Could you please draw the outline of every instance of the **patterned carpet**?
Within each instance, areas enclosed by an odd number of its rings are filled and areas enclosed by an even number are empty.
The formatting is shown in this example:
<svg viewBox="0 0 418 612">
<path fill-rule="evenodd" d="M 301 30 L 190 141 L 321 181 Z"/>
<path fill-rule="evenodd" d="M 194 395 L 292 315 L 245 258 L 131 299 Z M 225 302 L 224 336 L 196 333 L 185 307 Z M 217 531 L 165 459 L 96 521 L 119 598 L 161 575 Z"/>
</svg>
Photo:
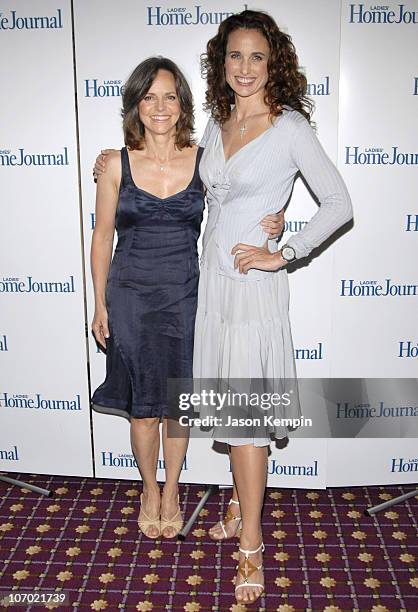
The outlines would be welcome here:
<svg viewBox="0 0 418 612">
<path fill-rule="evenodd" d="M 46 589 L 68 592 L 71 610 L 115 610 L 204 612 L 236 612 L 255 610 L 273 612 L 418 611 L 418 577 L 416 573 L 418 553 L 418 499 L 414 498 L 372 518 L 363 516 L 364 508 L 408 491 L 414 487 L 367 487 L 321 491 L 268 489 L 264 513 L 264 523 L 266 595 L 256 604 L 247 607 L 234 605 L 233 586 L 237 554 L 237 539 L 220 544 L 210 541 L 205 530 L 224 513 L 230 494 L 226 491 L 212 497 L 185 542 L 147 539 L 139 533 L 136 524 L 139 500 L 139 486 L 136 482 L 21 475 L 21 479 L 51 489 L 54 493 L 53 498 L 47 498 L 1 482 L 0 529 L 0 586 L 2 593 L 9 590 Z M 202 486 L 180 485 L 182 508 L 188 517 L 202 492 Z M 9 609 L 40 610 L 35 606 L 17 607 L 13 605 Z M 53 609 L 53 605 L 43 604 L 43 609 Z"/>
</svg>

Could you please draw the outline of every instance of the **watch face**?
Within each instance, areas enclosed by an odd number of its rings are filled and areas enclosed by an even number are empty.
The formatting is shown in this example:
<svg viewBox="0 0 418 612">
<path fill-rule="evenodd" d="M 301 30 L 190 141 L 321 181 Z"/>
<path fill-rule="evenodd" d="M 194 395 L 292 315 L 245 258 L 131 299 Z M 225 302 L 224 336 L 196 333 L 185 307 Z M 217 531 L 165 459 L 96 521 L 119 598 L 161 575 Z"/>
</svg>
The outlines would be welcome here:
<svg viewBox="0 0 418 612">
<path fill-rule="evenodd" d="M 288 246 L 284 246 L 282 250 L 282 255 L 284 259 L 288 261 L 293 261 L 291 260 L 295 259 L 295 253 L 293 248 Z"/>
</svg>

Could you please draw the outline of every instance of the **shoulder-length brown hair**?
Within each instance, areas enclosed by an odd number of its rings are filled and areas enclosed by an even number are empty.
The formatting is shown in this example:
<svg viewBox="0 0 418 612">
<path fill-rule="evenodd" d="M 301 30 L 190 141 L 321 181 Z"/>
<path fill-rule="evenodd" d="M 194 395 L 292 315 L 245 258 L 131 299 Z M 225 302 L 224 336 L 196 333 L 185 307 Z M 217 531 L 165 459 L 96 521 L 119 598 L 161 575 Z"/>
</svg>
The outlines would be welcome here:
<svg viewBox="0 0 418 612">
<path fill-rule="evenodd" d="M 280 30 L 273 18 L 264 12 L 247 10 L 229 17 L 220 24 L 217 35 L 207 42 L 207 53 L 201 55 L 201 70 L 207 81 L 206 102 L 204 107 L 218 123 L 223 124 L 231 117 L 231 106 L 234 102 L 234 93 L 226 81 L 224 67 L 226 50 L 229 34 L 238 29 L 254 29 L 261 33 L 269 43 L 270 53 L 268 61 L 268 81 L 266 85 L 265 103 L 269 106 L 272 118 L 281 114 L 281 106 L 285 104 L 298 111 L 310 121 L 314 103 L 306 97 L 307 85 L 306 77 L 300 72 L 295 48 L 290 36 Z"/>
<path fill-rule="evenodd" d="M 176 147 L 180 149 L 192 146 L 193 142 L 194 122 L 194 111 L 192 93 L 185 77 L 176 64 L 168 58 L 158 56 L 146 59 L 136 67 L 124 85 L 122 97 L 122 111 L 124 139 L 126 145 L 131 149 L 143 149 L 144 145 L 145 128 L 139 117 L 138 104 L 147 94 L 159 70 L 169 71 L 174 77 L 177 95 L 180 103 L 180 116 L 176 126 Z"/>
</svg>

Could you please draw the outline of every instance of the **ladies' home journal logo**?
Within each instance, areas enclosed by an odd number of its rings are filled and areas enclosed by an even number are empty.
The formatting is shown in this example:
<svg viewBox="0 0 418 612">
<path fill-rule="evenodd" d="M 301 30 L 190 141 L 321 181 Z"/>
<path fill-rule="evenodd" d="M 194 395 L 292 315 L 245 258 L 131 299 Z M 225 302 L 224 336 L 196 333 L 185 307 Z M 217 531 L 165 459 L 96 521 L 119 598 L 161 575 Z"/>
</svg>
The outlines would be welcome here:
<svg viewBox="0 0 418 612">
<path fill-rule="evenodd" d="M 15 10 L 0 12 L 0 31 L 5 30 L 21 30 L 44 29 L 59 29 L 63 27 L 62 20 L 62 13 L 61 9 L 57 9 L 56 12 L 51 15 L 37 16 L 22 16 Z"/>
<path fill-rule="evenodd" d="M 12 448 L 8 449 L 4 448 L 0 450 L 0 460 L 17 461 L 19 460 L 18 451 L 17 447 L 15 444 Z"/>
<path fill-rule="evenodd" d="M 414 165 L 418 165 L 418 152 L 412 152 L 400 151 L 398 146 L 394 146 L 389 150 L 379 147 L 371 147 L 345 146 L 345 165 L 371 165 L 375 166 L 382 165 L 384 166 L 389 165 L 405 165 L 409 166 Z"/>
<path fill-rule="evenodd" d="M 340 291 L 339 295 L 342 297 L 385 297 L 418 296 L 418 284 L 397 283 L 388 278 L 380 282 L 376 280 L 367 280 L 341 279 L 340 282 Z"/>
<path fill-rule="evenodd" d="M 109 97 L 120 97 L 123 93 L 123 85 L 121 80 L 114 80 L 84 79 L 85 86 L 84 90 L 86 98 Z"/>
<path fill-rule="evenodd" d="M 102 466 L 107 467 L 130 468 L 138 468 L 135 458 L 133 454 L 127 453 L 116 453 L 110 450 L 101 451 Z M 165 469 L 165 463 L 163 458 L 159 458 L 157 462 L 157 469 Z M 187 460 L 187 456 L 186 456 L 181 467 L 181 471 L 187 470 L 188 468 Z"/>
<path fill-rule="evenodd" d="M 23 281 L 18 277 L 3 277 L 0 281 L 0 293 L 8 293 L 12 294 L 17 293 L 75 293 L 74 275 L 70 275 L 67 279 L 58 281 L 50 281 L 43 279 L 37 279 L 31 276 L 27 276 Z"/>
<path fill-rule="evenodd" d="M 230 16 L 236 11 L 231 12 L 215 11 L 207 11 L 200 5 L 196 5 L 191 9 L 188 7 L 173 7 L 151 6 L 147 6 L 147 25 L 152 26 L 185 26 L 208 25 L 218 25 Z M 247 6 L 245 3 L 241 10 L 247 10 Z"/>
<path fill-rule="evenodd" d="M 365 4 L 351 4 L 349 7 L 349 23 L 362 24 L 418 24 L 418 11 L 411 10 L 404 4 L 399 4 L 395 7 L 372 5 L 370 5 L 367 9 Z"/>
<path fill-rule="evenodd" d="M 0 149 L 0 166 L 4 167 L 25 166 L 60 166 L 69 165 L 68 152 L 68 148 L 64 147 L 61 151 L 35 153 L 27 151 L 22 147 L 16 151 L 12 151 L 8 149 Z"/>
<path fill-rule="evenodd" d="M 392 458 L 391 467 L 391 471 L 392 473 L 396 472 L 401 473 L 414 472 L 418 472 L 418 458 L 407 459 L 401 458 Z"/>
<path fill-rule="evenodd" d="M 79 393 L 70 399 L 45 398 L 40 392 L 32 395 L 2 392 L 0 395 L 0 407 L 16 409 L 35 409 L 59 411 L 65 410 L 68 411 L 81 411 L 81 399 Z"/>
</svg>

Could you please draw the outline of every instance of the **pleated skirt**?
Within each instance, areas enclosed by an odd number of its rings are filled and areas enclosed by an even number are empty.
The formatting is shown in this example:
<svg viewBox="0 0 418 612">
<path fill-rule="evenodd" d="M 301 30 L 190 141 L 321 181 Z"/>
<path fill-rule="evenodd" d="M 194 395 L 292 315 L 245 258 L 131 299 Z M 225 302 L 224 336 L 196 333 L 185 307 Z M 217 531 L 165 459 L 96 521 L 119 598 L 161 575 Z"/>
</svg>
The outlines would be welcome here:
<svg viewBox="0 0 418 612">
<path fill-rule="evenodd" d="M 232 379 L 243 387 L 254 388 L 254 380 L 258 381 L 257 388 L 265 382 L 269 391 L 292 394 L 290 405 L 273 407 L 274 418 L 296 419 L 301 415 L 297 386 L 294 353 L 289 316 L 289 287 L 287 273 L 284 269 L 271 273 L 261 280 L 252 280 L 247 276 L 244 281 L 218 273 L 216 248 L 213 243 L 207 247 L 200 275 L 194 344 L 193 373 L 195 379 L 218 379 L 224 382 Z M 273 438 L 280 439 L 287 436 L 289 430 L 281 425 L 268 425 L 263 436 L 253 438 L 225 435 L 225 428 L 213 427 L 212 436 L 215 440 L 233 445 L 252 444 L 259 446 L 268 445 Z M 205 415 L 215 413 L 205 409 Z"/>
</svg>

